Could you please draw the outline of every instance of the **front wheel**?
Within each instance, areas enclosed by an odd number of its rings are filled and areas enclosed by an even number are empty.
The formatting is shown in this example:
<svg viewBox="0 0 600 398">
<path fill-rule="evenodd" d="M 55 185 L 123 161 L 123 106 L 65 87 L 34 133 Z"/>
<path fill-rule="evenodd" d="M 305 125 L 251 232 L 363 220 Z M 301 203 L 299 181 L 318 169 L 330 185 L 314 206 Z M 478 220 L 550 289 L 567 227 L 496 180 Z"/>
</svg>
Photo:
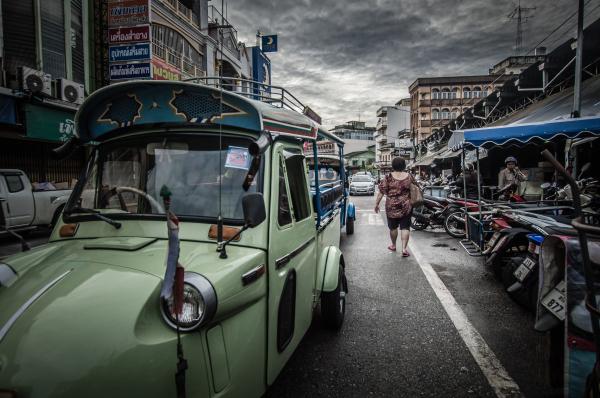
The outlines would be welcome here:
<svg viewBox="0 0 600 398">
<path fill-rule="evenodd" d="M 335 330 L 339 330 L 343 323 L 345 315 L 345 310 L 347 287 L 347 282 L 343 265 L 339 265 L 338 281 L 336 289 L 331 292 L 323 292 L 321 300 L 321 313 L 322 319 L 326 327 Z"/>
<path fill-rule="evenodd" d="M 346 222 L 346 234 L 348 235 L 352 235 L 354 232 L 354 218 L 350 217 L 347 217 Z"/>
<path fill-rule="evenodd" d="M 466 236 L 465 223 L 465 216 L 464 211 L 460 210 L 449 213 L 444 220 L 444 228 L 449 235 L 455 238 L 462 238 Z"/>
</svg>

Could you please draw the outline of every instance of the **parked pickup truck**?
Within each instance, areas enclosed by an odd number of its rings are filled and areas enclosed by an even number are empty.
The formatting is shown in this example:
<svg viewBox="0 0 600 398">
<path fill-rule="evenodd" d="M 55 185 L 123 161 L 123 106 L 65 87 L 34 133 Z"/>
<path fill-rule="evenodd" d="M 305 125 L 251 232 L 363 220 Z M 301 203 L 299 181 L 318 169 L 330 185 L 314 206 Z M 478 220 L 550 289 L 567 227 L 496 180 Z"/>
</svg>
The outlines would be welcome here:
<svg viewBox="0 0 600 398">
<path fill-rule="evenodd" d="M 252 398 L 264 395 L 302 340 L 318 311 L 323 325 L 337 331 L 342 328 L 346 307 L 346 264 L 339 246 L 343 221 L 354 216 L 348 214 L 344 189 L 343 149 L 339 150 L 340 173 L 335 173 L 325 186 L 317 181 L 311 193 L 306 153 L 313 148 L 313 164 L 320 165 L 317 141 L 328 140 L 341 147 L 344 143 L 301 113 L 273 104 L 278 89 L 270 85 L 268 94 L 227 92 L 223 87 L 234 79 L 219 81 L 218 88 L 190 82 L 160 81 L 134 81 L 114 84 L 94 92 L 77 111 L 78 143 L 91 145 L 89 160 L 47 244 L 1 260 L 0 274 L 0 391 L 10 391 L 2 396 L 23 398 L 136 397 Z M 290 98 L 292 94 L 279 92 L 279 98 Z M 251 83 L 253 87 L 264 87 L 264 83 Z M 254 99 L 267 97 L 268 103 Z"/>
<path fill-rule="evenodd" d="M 0 235 L 4 233 L 9 229 L 14 231 L 30 229 L 40 226 L 55 225 L 72 190 L 57 190 L 35 191 L 28 177 L 23 171 L 15 169 L 0 169 Z"/>
</svg>

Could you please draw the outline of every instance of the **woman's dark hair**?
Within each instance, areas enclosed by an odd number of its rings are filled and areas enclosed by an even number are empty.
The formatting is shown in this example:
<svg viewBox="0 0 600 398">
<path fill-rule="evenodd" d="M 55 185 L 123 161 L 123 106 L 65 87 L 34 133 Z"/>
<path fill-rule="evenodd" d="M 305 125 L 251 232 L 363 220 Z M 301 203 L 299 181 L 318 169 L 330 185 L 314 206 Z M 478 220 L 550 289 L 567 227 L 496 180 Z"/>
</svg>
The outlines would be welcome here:
<svg viewBox="0 0 600 398">
<path fill-rule="evenodd" d="M 404 171 L 406 167 L 406 163 L 405 160 L 399 157 L 397 157 L 393 159 L 391 164 L 394 171 Z"/>
</svg>

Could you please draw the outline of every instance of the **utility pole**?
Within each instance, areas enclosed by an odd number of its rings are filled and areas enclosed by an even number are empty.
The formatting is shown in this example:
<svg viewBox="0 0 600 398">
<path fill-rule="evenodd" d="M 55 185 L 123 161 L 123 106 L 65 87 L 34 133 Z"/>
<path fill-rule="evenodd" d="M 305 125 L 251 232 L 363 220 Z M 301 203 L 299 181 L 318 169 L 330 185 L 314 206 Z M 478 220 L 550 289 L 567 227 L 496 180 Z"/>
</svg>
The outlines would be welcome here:
<svg viewBox="0 0 600 398">
<path fill-rule="evenodd" d="M 576 54 L 575 76 L 574 89 L 574 100 L 572 117 L 576 118 L 580 117 L 581 109 L 581 87 L 582 71 L 583 45 L 584 35 L 583 31 L 584 15 L 584 0 L 579 0 L 578 11 L 577 43 Z"/>
<path fill-rule="evenodd" d="M 529 16 L 526 14 L 536 9 L 535 7 L 521 7 L 521 1 L 519 0 L 518 5 L 506 16 L 511 20 L 517 20 L 517 29 L 515 45 L 515 51 L 518 56 L 522 50 L 523 38 L 523 23 L 527 23 L 528 19 L 533 17 L 533 15 Z"/>
</svg>

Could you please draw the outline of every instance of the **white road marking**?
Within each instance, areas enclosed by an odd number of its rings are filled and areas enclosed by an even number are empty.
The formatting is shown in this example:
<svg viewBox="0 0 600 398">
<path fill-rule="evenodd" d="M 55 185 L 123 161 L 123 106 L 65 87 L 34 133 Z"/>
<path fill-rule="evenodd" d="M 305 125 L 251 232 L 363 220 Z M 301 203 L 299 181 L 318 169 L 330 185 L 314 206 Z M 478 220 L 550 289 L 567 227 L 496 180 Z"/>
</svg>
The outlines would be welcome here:
<svg viewBox="0 0 600 398">
<path fill-rule="evenodd" d="M 470 322 L 465 314 L 450 292 L 444 284 L 430 264 L 426 262 L 420 252 L 412 242 L 409 242 L 409 247 L 412 254 L 419 265 L 429 283 L 446 312 L 452 321 L 460 336 L 491 386 L 497 397 L 501 398 L 508 397 L 516 397 L 523 396 L 518 386 L 505 369 L 483 338 Z"/>
</svg>

